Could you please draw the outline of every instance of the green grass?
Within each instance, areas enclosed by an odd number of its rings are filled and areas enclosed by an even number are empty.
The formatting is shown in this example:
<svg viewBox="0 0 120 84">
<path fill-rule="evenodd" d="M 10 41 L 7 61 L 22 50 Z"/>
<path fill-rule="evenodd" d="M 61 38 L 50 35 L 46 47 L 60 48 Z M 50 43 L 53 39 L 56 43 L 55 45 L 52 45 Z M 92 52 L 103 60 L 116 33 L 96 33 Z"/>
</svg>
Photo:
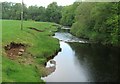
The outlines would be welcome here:
<svg viewBox="0 0 120 84">
<path fill-rule="evenodd" d="M 9 82 L 38 82 L 36 81 L 40 82 L 41 81 L 42 82 L 39 77 L 39 73 L 38 75 L 34 67 L 35 66 L 30 66 L 20 65 L 20 64 L 10 60 L 4 57 L 3 58 L 3 74 L 2 72 L 3 77 L 3 81 L 6 82 L 6 81 Z"/>
<path fill-rule="evenodd" d="M 59 50 L 59 43 L 57 39 L 53 38 L 52 39 L 52 35 L 56 30 L 57 32 L 57 28 L 54 26 L 52 26 L 56 24 L 55 23 L 43 22 L 25 21 L 24 22 L 24 26 L 23 30 L 21 30 L 20 25 L 20 21 L 16 20 L 2 20 L 2 47 L 3 47 L 11 42 L 21 43 L 29 45 L 27 48 L 26 52 L 30 52 L 32 54 L 33 58 L 30 59 L 34 60 L 34 63 L 31 65 L 20 64 L 16 58 L 16 60 L 12 60 L 8 58 L 5 52 L 4 48 L 2 48 L 2 55 L 3 53 L 2 62 L 2 78 L 4 82 L 41 82 L 44 80 L 40 80 L 41 74 L 43 74 L 43 72 L 39 72 L 42 70 L 38 70 L 44 67 L 42 67 L 36 68 L 36 66 L 42 65 L 46 62 L 46 58 L 50 56 L 54 55 L 55 52 Z M 42 30 L 45 32 L 38 32 L 34 30 L 28 29 L 28 27 L 32 27 L 36 28 L 40 30 Z M 23 60 L 26 56 L 27 58 L 27 54 L 25 54 L 23 58 L 22 58 Z M 34 57 L 38 57 L 35 60 Z"/>
</svg>

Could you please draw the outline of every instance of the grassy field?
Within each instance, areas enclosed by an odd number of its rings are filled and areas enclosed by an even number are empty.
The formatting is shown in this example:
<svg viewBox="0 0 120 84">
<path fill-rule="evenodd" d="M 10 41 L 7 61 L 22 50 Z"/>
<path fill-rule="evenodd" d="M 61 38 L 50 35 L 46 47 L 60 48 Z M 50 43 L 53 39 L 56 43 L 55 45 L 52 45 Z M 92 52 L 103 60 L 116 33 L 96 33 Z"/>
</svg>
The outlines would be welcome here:
<svg viewBox="0 0 120 84">
<path fill-rule="evenodd" d="M 52 36 L 57 29 L 56 24 L 54 23 L 42 22 L 28 21 L 24 21 L 24 25 L 23 30 L 21 30 L 20 25 L 20 21 L 16 20 L 3 20 L 2 23 L 2 59 L 2 78 L 3 82 L 41 82 L 43 81 L 39 78 L 45 73 L 44 65 L 47 60 L 48 57 L 52 56 L 58 51 L 60 47 L 59 48 L 59 43 L 57 39 L 53 38 L 52 37 Z M 20 43 L 27 45 L 25 53 L 19 58 L 12 60 L 8 57 L 5 51 L 4 46 L 9 45 L 11 42 Z M 39 32 L 35 30 L 29 29 L 29 27 L 35 28 L 41 31 L 42 32 Z"/>
</svg>

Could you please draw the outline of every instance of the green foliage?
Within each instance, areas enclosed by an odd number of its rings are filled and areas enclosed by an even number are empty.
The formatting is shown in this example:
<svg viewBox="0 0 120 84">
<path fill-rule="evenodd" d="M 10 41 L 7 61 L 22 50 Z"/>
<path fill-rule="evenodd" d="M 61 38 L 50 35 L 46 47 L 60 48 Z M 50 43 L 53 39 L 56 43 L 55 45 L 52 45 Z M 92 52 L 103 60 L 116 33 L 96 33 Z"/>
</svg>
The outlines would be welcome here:
<svg viewBox="0 0 120 84">
<path fill-rule="evenodd" d="M 61 15 L 61 11 L 62 7 L 58 6 L 56 2 L 52 2 L 54 3 L 49 4 L 46 10 L 47 21 L 52 22 L 54 22 L 59 23 L 60 21 Z"/>
<path fill-rule="evenodd" d="M 34 6 L 29 6 L 27 10 L 27 14 L 25 18 L 27 19 L 31 19 L 37 21 L 46 21 L 45 10 L 45 8 L 41 6 L 42 7 Z"/>
<path fill-rule="evenodd" d="M 28 9 L 24 3 L 23 6 L 23 14 L 24 20 L 31 20 L 40 21 L 53 22 L 58 23 L 60 22 L 61 14 L 62 7 L 57 5 L 57 4 L 58 3 L 54 2 L 50 4 L 49 4 L 47 8 L 40 6 L 41 7 L 35 6 L 29 6 Z M 2 2 L 2 15 L 3 13 L 2 19 L 7 19 L 18 20 L 22 19 L 20 18 L 21 12 L 21 3 L 4 2 Z"/>
<path fill-rule="evenodd" d="M 90 40 L 91 41 L 99 43 L 106 44 L 119 45 L 120 41 L 119 40 L 120 37 L 119 34 L 120 30 L 119 32 L 120 27 L 119 29 L 118 18 L 119 16 L 118 15 L 120 10 L 118 8 L 118 3 L 116 2 L 110 3 L 110 2 L 92 3 L 87 2 L 85 3 L 81 3 L 78 7 L 76 11 L 76 15 L 75 22 L 72 26 L 71 33 L 79 37 L 86 38 Z"/>
<path fill-rule="evenodd" d="M 72 26 L 72 25 L 74 22 L 75 15 L 75 11 L 77 7 L 79 4 L 79 2 L 75 2 L 74 4 L 67 6 L 65 6 L 62 10 L 62 19 L 61 17 L 60 24 L 61 24 L 65 26 Z"/>
</svg>

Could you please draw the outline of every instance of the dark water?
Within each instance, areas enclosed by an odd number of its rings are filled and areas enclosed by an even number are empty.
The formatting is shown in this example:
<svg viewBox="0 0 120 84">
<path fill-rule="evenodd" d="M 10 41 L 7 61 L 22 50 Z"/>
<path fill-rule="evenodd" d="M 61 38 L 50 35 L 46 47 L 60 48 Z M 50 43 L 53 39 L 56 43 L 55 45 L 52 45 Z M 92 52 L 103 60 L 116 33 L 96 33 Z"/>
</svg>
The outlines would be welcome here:
<svg viewBox="0 0 120 84">
<path fill-rule="evenodd" d="M 101 45 L 94 44 L 90 44 L 86 41 L 82 39 L 79 39 L 75 37 L 68 33 L 67 34 L 68 30 L 64 31 L 57 32 L 55 35 L 55 38 L 57 38 L 61 40 L 60 42 L 60 46 L 62 49 L 62 51 L 58 53 L 58 54 L 53 60 L 57 61 L 56 62 L 56 68 L 55 72 L 54 72 L 50 75 L 41 79 L 45 80 L 47 82 L 118 82 L 120 79 L 119 72 L 120 68 L 119 64 L 120 54 L 120 49 L 116 48 L 109 47 Z"/>
</svg>

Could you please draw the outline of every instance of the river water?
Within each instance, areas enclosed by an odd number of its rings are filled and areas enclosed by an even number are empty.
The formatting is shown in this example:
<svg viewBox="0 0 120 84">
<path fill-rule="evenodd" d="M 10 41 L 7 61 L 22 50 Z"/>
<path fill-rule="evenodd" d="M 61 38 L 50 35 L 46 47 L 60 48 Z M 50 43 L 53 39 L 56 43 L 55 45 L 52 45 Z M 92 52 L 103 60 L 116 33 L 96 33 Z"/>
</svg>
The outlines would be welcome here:
<svg viewBox="0 0 120 84">
<path fill-rule="evenodd" d="M 120 54 L 120 49 L 106 46 L 95 44 L 89 44 L 88 41 L 81 39 L 77 38 L 74 36 L 70 34 L 68 29 L 64 30 L 64 28 L 62 31 L 56 32 L 54 37 L 59 39 L 60 41 L 60 46 L 62 50 L 62 51 L 58 53 L 58 54 L 52 59 L 56 61 L 56 70 L 52 73 L 46 77 L 41 78 L 47 82 L 118 82 L 119 80 L 119 72 L 120 68 L 119 64 Z"/>
</svg>

